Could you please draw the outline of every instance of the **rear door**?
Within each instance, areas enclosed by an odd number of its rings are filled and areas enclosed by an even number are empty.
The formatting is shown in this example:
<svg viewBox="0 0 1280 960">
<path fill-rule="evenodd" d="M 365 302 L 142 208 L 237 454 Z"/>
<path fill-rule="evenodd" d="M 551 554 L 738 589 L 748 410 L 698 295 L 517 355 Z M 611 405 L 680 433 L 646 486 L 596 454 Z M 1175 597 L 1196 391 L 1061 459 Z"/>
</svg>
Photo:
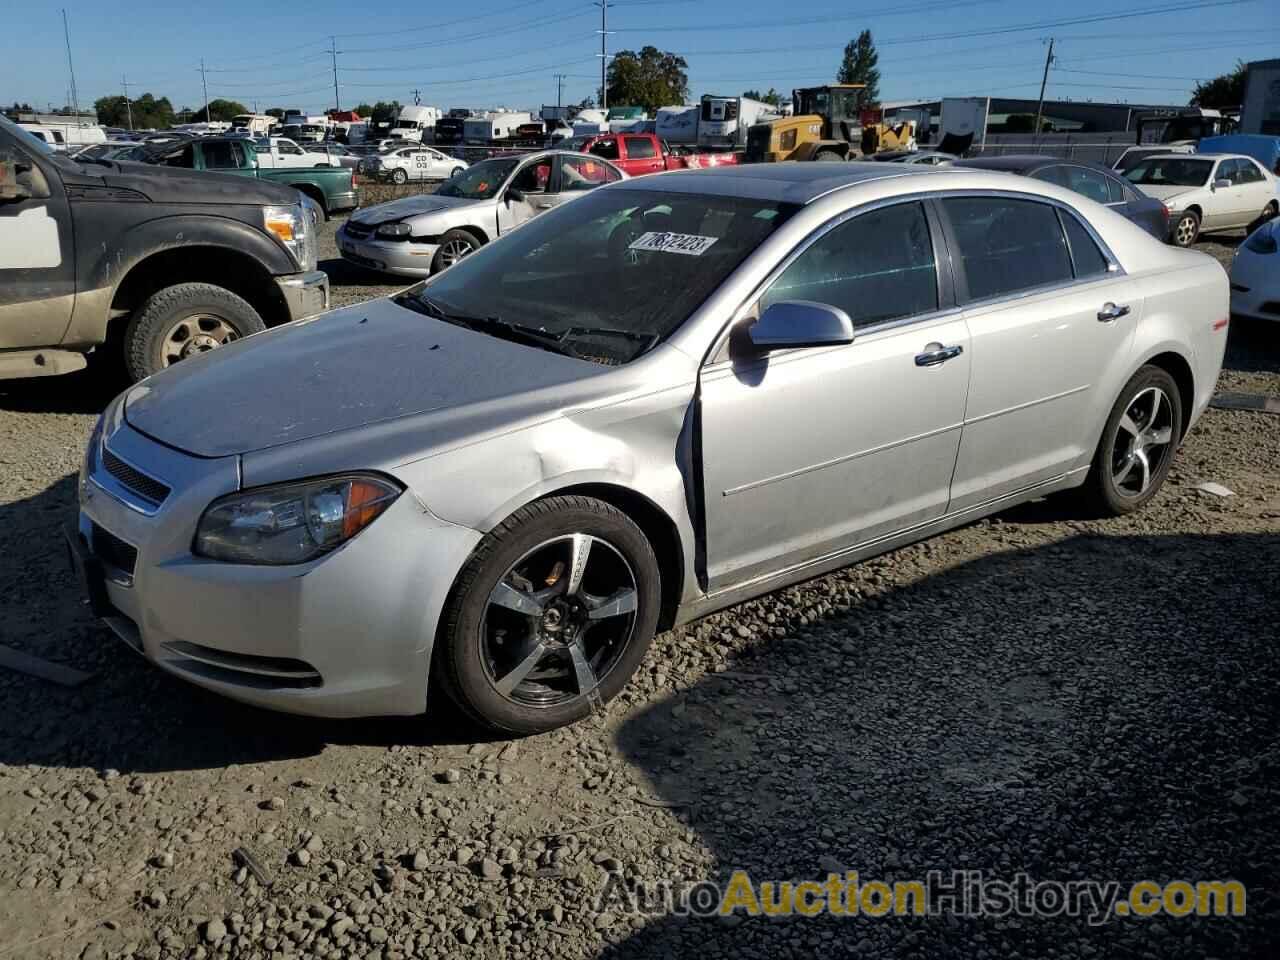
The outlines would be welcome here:
<svg viewBox="0 0 1280 960">
<path fill-rule="evenodd" d="M 829 555 L 939 517 L 945 512 L 961 431 L 971 360 L 968 332 L 952 297 L 948 271 L 939 269 L 940 234 L 926 204 L 916 199 L 862 212 L 822 230 L 779 272 L 740 322 L 747 325 L 771 303 L 788 300 L 816 301 L 845 309 L 855 325 L 855 341 L 847 345 L 734 356 L 730 350 L 714 355 L 702 371 L 699 393 L 708 580 L 712 591 Z M 716 236 L 706 225 L 696 234 Z"/>
<path fill-rule="evenodd" d="M 1258 217 L 1269 204 L 1277 202 L 1278 196 L 1274 183 L 1259 164 L 1252 159 L 1241 158 L 1237 159 L 1239 180 L 1249 201 L 1251 214 L 1247 223 Z"/>
<path fill-rule="evenodd" d="M 632 176 L 658 172 L 664 170 L 664 163 L 654 139 L 645 136 L 627 135 L 622 138 L 626 157 L 626 170 Z"/>
<path fill-rule="evenodd" d="M 985 194 L 948 197 L 940 201 L 957 271 L 957 292 L 972 341 L 972 378 L 951 494 L 951 512 L 1002 497 L 1088 464 L 1102 421 L 1119 391 L 1142 302 L 1130 282 L 1090 228 L 1069 208 L 1023 195 Z"/>
<path fill-rule="evenodd" d="M 53 346 L 61 342 L 69 323 L 75 299 L 74 239 L 68 198 L 54 166 L 37 154 L 39 147 L 28 148 L 0 132 L 0 163 L 14 167 L 19 187 L 30 196 L 0 202 L 0 350 Z"/>
</svg>

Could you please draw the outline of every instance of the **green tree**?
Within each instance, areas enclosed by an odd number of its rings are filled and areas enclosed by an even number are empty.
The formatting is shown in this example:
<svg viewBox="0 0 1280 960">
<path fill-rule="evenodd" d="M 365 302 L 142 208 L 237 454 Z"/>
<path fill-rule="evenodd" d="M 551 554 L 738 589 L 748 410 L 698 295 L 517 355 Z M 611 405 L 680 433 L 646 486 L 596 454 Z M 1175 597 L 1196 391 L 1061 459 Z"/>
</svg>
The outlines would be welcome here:
<svg viewBox="0 0 1280 960">
<path fill-rule="evenodd" d="M 207 103 L 207 119 L 211 121 L 220 121 L 227 122 L 232 120 L 235 116 L 252 112 L 244 105 L 236 101 L 217 98 Z M 195 118 L 197 122 L 206 120 L 206 105 L 202 105 L 195 110 Z"/>
<path fill-rule="evenodd" d="M 1246 71 L 1246 64 L 1238 60 L 1235 68 L 1229 73 L 1221 75 L 1211 80 L 1196 83 L 1188 105 L 1197 107 L 1210 108 L 1239 107 L 1243 102 Z"/>
<path fill-rule="evenodd" d="M 842 63 L 837 75 L 837 83 L 849 84 L 862 83 L 865 87 L 858 95 L 859 108 L 864 108 L 879 104 L 879 87 L 880 72 L 877 67 L 878 55 L 869 30 L 863 30 L 855 40 L 848 43 L 845 48 Z"/>
<path fill-rule="evenodd" d="M 98 122 L 106 126 L 127 127 L 132 118 L 133 129 L 163 129 L 173 125 L 176 119 L 172 105 L 167 97 L 156 98 L 152 93 L 148 92 L 127 102 L 123 96 L 111 96 L 98 99 L 94 105 Z"/>
<path fill-rule="evenodd" d="M 651 114 L 662 106 L 685 103 L 688 93 L 687 61 L 673 53 L 661 51 L 652 46 L 646 46 L 637 53 L 629 50 L 618 52 L 610 62 L 607 74 L 608 101 L 612 104 L 644 107 Z"/>
<path fill-rule="evenodd" d="M 776 107 L 780 107 L 783 101 L 781 96 L 772 86 L 767 93 L 761 93 L 757 90 L 748 90 L 741 95 L 746 98 L 751 99 L 770 104 Z"/>
<path fill-rule="evenodd" d="M 398 117 L 402 106 L 397 99 L 389 102 L 379 101 L 371 107 L 368 116 L 373 124 L 394 122 Z M 366 116 L 362 111 L 361 116 Z"/>
<path fill-rule="evenodd" d="M 353 111 L 362 118 L 368 118 L 372 115 L 374 108 L 373 106 L 367 103 L 360 103 L 353 108 Z"/>
</svg>

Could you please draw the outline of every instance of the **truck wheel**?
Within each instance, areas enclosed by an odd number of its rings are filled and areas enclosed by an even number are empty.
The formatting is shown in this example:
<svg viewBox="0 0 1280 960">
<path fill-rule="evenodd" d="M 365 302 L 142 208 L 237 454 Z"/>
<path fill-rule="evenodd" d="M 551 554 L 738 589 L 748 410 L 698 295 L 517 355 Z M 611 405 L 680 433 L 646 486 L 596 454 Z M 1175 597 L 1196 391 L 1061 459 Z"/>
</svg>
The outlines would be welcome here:
<svg viewBox="0 0 1280 960">
<path fill-rule="evenodd" d="M 406 183 L 408 179 L 407 171 L 401 168 L 393 171 L 391 179 L 396 185 L 402 185 Z"/>
<path fill-rule="evenodd" d="M 431 268 L 433 275 L 453 265 L 461 259 L 478 249 L 481 245 L 480 241 L 470 232 L 460 229 L 454 229 L 447 232 L 441 239 L 440 245 L 432 259 Z"/>
<path fill-rule="evenodd" d="M 248 302 L 225 288 L 203 283 L 184 283 L 161 289 L 150 297 L 135 311 L 125 334 L 124 353 L 129 374 L 135 380 L 140 380 L 183 359 L 215 349 L 229 342 L 265 330 L 263 319 Z"/>
<path fill-rule="evenodd" d="M 830 150 L 820 150 L 814 155 L 814 160 L 820 162 L 843 162 L 843 158 L 838 152 Z"/>
</svg>

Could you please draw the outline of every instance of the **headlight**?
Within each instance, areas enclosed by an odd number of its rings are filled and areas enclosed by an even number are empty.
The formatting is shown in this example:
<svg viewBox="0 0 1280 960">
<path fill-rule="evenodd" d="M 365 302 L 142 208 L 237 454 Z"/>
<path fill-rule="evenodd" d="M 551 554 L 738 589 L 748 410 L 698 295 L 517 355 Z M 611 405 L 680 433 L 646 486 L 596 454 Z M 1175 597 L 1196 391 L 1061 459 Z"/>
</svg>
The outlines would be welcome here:
<svg viewBox="0 0 1280 960">
<path fill-rule="evenodd" d="M 1275 254 L 1278 247 L 1276 233 L 1276 220 L 1271 223 L 1263 226 L 1254 231 L 1245 241 L 1244 246 L 1252 252 L 1262 254 Z"/>
<path fill-rule="evenodd" d="M 378 236 L 390 239 L 401 239 L 409 237 L 412 231 L 410 225 L 406 223 L 392 223 L 379 226 L 376 232 Z"/>
<path fill-rule="evenodd" d="M 268 206 L 263 208 L 264 228 L 281 240 L 293 255 L 302 270 L 307 271 L 314 270 L 316 266 L 316 252 L 313 240 L 314 232 L 301 202 L 288 206 Z"/>
<path fill-rule="evenodd" d="M 403 492 L 401 487 L 382 477 L 365 474 L 352 474 L 244 491 L 218 499 L 203 513 L 195 538 L 194 553 L 211 559 L 250 564 L 298 564 L 317 558 L 346 542 L 374 521 Z"/>
</svg>

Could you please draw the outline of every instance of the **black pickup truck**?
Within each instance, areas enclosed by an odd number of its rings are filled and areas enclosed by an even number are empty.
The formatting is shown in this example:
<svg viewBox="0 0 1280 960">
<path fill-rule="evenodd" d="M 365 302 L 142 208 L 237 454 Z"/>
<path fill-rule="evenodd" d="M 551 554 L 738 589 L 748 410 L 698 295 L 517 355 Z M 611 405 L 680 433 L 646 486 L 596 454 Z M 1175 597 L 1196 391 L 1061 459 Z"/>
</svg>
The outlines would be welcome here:
<svg viewBox="0 0 1280 960">
<path fill-rule="evenodd" d="M 317 269 L 317 208 L 291 187 L 239 176 L 107 161 L 78 162 L 52 150 L 0 116 L 0 379 L 60 374 L 84 368 L 88 353 L 104 346 L 120 350 L 129 374 L 137 380 L 180 360 L 274 325 L 319 313 L 328 308 L 329 278 Z"/>
</svg>

